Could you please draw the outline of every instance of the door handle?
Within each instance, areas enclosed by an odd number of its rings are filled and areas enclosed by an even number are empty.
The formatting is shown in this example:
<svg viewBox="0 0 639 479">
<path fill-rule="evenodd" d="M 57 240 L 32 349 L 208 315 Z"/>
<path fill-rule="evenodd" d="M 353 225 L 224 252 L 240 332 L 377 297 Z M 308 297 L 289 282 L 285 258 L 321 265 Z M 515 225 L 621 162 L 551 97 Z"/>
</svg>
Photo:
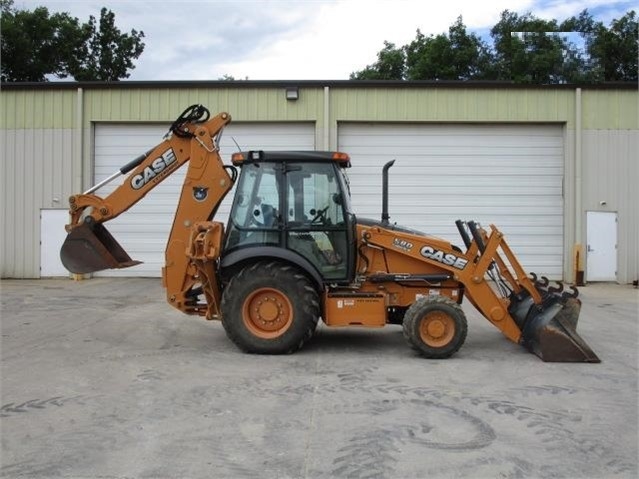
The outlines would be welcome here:
<svg viewBox="0 0 639 479">
<path fill-rule="evenodd" d="M 594 248 L 593 250 L 589 244 L 587 246 L 587 252 L 593 252 L 594 250 Z"/>
</svg>

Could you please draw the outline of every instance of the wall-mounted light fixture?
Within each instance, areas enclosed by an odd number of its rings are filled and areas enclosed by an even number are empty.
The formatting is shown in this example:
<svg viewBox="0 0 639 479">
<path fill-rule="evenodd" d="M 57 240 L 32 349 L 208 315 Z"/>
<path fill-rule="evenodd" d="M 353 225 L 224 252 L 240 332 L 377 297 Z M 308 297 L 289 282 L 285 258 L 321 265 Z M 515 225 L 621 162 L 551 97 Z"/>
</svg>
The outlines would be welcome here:
<svg viewBox="0 0 639 479">
<path fill-rule="evenodd" d="M 286 87 L 286 99 L 291 101 L 295 101 L 299 99 L 299 91 L 298 87 Z"/>
</svg>

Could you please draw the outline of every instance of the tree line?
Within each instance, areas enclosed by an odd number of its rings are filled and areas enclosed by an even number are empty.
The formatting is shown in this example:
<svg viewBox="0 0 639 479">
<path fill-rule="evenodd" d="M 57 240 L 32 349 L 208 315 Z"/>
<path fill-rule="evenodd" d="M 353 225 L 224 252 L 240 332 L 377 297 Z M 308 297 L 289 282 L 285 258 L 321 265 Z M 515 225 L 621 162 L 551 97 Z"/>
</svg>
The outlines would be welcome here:
<svg viewBox="0 0 639 479">
<path fill-rule="evenodd" d="M 467 29 L 461 16 L 450 26 L 447 33 L 424 35 L 419 29 L 410 44 L 399 47 L 387 41 L 377 55 L 377 61 L 350 75 L 351 80 L 452 80 L 456 81 L 479 80 L 536 84 L 591 83 L 638 80 L 638 22 L 634 9 L 608 25 L 597 20 L 586 10 L 562 21 L 540 19 L 530 13 L 520 14 L 505 10 L 490 31 L 490 43 Z M 52 77 L 61 78 L 71 77 L 78 81 L 114 81 L 129 77 L 134 62 L 144 51 L 144 32 L 133 30 L 123 34 L 115 23 L 115 13 L 102 7 L 99 20 L 92 16 L 84 23 L 67 13 L 50 13 L 46 7 L 37 7 L 33 11 L 16 9 L 13 0 L 0 0 L 1 23 L 0 30 L 1 49 L 0 80 L 42 82 Z M 232 76 L 225 76 L 221 79 L 234 80 Z"/>
<path fill-rule="evenodd" d="M 418 29 L 414 41 L 400 47 L 385 40 L 383 48 L 377 54 L 377 62 L 349 75 L 352 80 L 469 80 L 502 81 L 533 84 L 589 83 L 638 80 L 638 22 L 634 10 L 630 11 L 620 18 L 612 20 L 609 26 L 597 20 L 586 10 L 562 21 L 540 19 L 529 13 L 522 15 L 506 10 L 501 13 L 499 22 L 490 29 L 491 43 L 468 31 L 461 16 L 450 26 L 447 34 L 425 35 Z"/>
<path fill-rule="evenodd" d="M 50 13 L 46 7 L 38 7 L 32 11 L 15 9 L 13 0 L 0 0 L 1 24 L 0 28 L 1 50 L 0 77 L 1 81 L 28 82 L 40 82 L 47 81 L 49 76 L 60 78 L 72 77 L 78 81 L 114 81 L 131 76 L 129 70 L 134 69 L 133 60 L 141 56 L 145 45 L 142 40 L 144 33 L 133 30 L 129 33 L 122 33 L 115 23 L 115 13 L 102 7 L 99 20 L 92 16 L 84 23 L 67 13 Z"/>
</svg>

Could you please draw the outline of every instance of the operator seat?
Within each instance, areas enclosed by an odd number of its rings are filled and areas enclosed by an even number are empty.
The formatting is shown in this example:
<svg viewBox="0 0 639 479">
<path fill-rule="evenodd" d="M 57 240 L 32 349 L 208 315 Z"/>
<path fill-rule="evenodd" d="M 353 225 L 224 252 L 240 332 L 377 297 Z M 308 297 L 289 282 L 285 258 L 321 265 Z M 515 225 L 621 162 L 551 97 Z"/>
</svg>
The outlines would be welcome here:
<svg viewBox="0 0 639 479">
<path fill-rule="evenodd" d="M 262 220 L 264 227 L 269 228 L 275 227 L 277 223 L 277 209 L 269 204 L 262 204 L 260 205 L 262 216 Z"/>
</svg>

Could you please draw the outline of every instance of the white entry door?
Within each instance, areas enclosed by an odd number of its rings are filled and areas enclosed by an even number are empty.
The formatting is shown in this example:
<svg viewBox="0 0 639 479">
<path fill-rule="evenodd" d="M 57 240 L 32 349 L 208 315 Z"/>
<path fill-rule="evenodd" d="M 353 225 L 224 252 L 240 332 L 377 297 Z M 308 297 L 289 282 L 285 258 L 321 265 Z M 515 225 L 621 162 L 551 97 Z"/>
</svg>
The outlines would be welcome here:
<svg viewBox="0 0 639 479">
<path fill-rule="evenodd" d="M 617 213 L 611 212 L 595 212 L 589 211 L 587 214 L 587 270 L 586 272 L 588 281 L 616 281 L 617 261 Z"/>
<path fill-rule="evenodd" d="M 41 247 L 40 272 L 40 277 L 53 277 L 64 276 L 69 277 L 69 273 L 62 264 L 60 257 L 60 249 L 67 235 L 63 225 L 69 223 L 69 213 L 67 209 L 41 209 L 41 232 L 40 243 Z"/>
</svg>

